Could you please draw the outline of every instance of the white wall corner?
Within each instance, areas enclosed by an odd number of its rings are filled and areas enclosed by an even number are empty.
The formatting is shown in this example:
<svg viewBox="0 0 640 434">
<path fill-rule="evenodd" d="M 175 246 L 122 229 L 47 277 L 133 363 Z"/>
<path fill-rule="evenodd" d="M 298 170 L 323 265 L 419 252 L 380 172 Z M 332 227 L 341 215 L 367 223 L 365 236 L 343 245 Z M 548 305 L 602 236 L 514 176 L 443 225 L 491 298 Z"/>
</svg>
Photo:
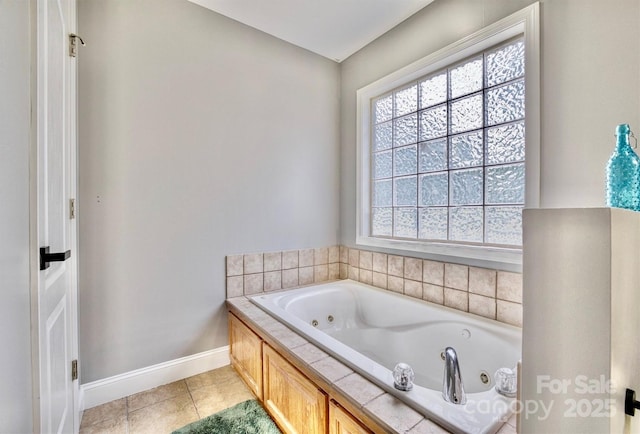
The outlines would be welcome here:
<svg viewBox="0 0 640 434">
<path fill-rule="evenodd" d="M 137 393 L 221 367 L 229 365 L 229 345 L 211 350 L 143 368 L 81 385 L 80 390 L 80 411 Z"/>
</svg>

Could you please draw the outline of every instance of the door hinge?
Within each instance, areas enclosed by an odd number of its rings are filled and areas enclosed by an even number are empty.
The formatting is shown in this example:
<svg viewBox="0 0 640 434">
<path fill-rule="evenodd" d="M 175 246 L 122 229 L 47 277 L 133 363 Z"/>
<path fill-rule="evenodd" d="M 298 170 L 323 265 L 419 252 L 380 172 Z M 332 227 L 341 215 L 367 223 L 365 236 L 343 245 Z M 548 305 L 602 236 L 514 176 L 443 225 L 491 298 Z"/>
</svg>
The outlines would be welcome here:
<svg viewBox="0 0 640 434">
<path fill-rule="evenodd" d="M 75 213 L 76 215 L 75 206 L 75 198 L 74 200 L 73 198 L 69 200 L 69 219 L 75 219 Z"/>
<path fill-rule="evenodd" d="M 69 37 L 69 56 L 72 57 L 77 57 L 77 40 L 79 40 L 82 46 L 86 45 L 82 38 L 78 35 L 70 32 Z"/>
<path fill-rule="evenodd" d="M 71 362 L 71 371 L 72 381 L 74 381 L 78 379 L 78 360 L 76 359 Z"/>
</svg>

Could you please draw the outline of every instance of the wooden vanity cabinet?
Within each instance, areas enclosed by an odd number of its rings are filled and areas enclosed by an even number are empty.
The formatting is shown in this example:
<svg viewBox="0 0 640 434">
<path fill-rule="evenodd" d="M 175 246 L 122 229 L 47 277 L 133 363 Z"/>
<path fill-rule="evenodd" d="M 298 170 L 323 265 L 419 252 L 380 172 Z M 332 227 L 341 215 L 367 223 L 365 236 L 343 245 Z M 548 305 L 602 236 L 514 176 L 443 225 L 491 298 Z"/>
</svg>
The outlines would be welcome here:
<svg viewBox="0 0 640 434">
<path fill-rule="evenodd" d="M 262 384 L 263 379 L 262 366 L 262 341 L 259 336 L 255 333 L 234 315 L 230 314 L 229 319 L 230 351 L 230 359 L 233 366 L 254 394 L 262 401 L 262 393 L 263 389 Z"/>
<path fill-rule="evenodd" d="M 288 434 L 326 434 L 327 422 L 327 395 L 274 350 L 265 343 L 263 347 L 263 380 L 264 388 L 263 403 L 278 425 Z"/>
<path fill-rule="evenodd" d="M 349 413 L 333 400 L 331 400 L 329 404 L 329 434 L 371 434 L 371 431 L 366 428 Z"/>
</svg>

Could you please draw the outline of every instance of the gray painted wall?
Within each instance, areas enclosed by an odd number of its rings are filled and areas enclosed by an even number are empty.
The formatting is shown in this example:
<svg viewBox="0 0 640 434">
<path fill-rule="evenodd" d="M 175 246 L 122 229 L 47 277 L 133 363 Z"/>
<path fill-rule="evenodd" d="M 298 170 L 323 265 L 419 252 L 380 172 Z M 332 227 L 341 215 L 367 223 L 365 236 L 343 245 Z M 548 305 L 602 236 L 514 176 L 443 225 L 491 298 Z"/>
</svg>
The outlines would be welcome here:
<svg viewBox="0 0 640 434">
<path fill-rule="evenodd" d="M 224 256 L 231 254 L 330 246 L 339 240 L 339 65 L 183 0 L 79 0 L 79 32 L 87 42 L 79 56 L 79 81 L 80 355 L 83 383 L 227 345 Z"/>
<path fill-rule="evenodd" d="M 604 169 L 614 145 L 613 133 L 617 124 L 626 122 L 640 132 L 640 28 L 637 24 L 640 13 L 640 3 L 636 0 L 541 0 L 541 180 L 540 207 L 591 207 L 604 205 Z M 356 225 L 356 91 L 361 88 L 530 4 L 532 0 L 437 0 L 342 63 L 341 140 L 341 187 L 340 212 L 341 244 L 355 247 Z M 461 263 L 484 266 L 481 262 L 461 259 Z"/>
<path fill-rule="evenodd" d="M 2 243 L 2 252 L 0 258 L 0 293 L 2 297 L 0 304 L 0 343 L 2 347 L 0 354 L 0 432 L 28 433 L 32 431 L 30 314 L 29 241 L 29 158 L 30 136 L 30 23 L 29 2 L 21 0 L 0 0 L 0 96 L 0 188 L 0 239 Z"/>
</svg>

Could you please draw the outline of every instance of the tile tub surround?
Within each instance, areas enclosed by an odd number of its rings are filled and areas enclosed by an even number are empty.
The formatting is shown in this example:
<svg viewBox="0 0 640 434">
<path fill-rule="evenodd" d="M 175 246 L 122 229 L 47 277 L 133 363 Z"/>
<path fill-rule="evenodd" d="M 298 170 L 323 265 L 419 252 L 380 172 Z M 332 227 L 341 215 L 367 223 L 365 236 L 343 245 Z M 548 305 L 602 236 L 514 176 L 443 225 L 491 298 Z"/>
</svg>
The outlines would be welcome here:
<svg viewBox="0 0 640 434">
<path fill-rule="evenodd" d="M 366 423 L 373 423 L 385 430 L 376 432 L 416 434 L 440 434 L 448 432 L 360 375 L 290 329 L 249 301 L 246 297 L 227 298 L 227 308 L 249 326 L 260 333 L 265 341 L 326 392 L 336 399 L 350 412 L 357 415 Z M 515 434 L 516 421 L 514 416 L 502 426 L 498 434 Z"/>
<path fill-rule="evenodd" d="M 520 327 L 522 327 L 522 274 L 429 260 L 406 256 L 388 254 L 339 246 L 332 247 L 239 255 L 226 256 L 226 285 L 228 298 L 290 288 L 314 283 L 347 278 L 377 287 Z"/>
</svg>

